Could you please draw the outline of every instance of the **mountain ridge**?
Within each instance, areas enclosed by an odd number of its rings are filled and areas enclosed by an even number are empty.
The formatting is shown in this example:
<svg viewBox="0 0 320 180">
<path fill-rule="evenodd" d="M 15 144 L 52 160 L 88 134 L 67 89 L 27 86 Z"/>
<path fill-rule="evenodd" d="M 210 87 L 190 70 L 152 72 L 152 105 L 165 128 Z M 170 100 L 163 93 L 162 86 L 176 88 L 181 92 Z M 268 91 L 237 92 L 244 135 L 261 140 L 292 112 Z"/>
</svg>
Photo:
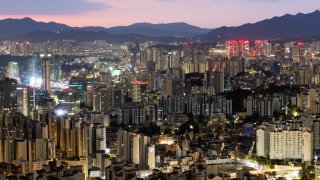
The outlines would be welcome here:
<svg viewBox="0 0 320 180">
<path fill-rule="evenodd" d="M 183 22 L 154 24 L 145 22 L 141 23 L 137 23 L 127 26 L 118 26 L 107 28 L 98 26 L 76 27 L 72 27 L 67 25 L 54 22 L 39 22 L 27 17 L 20 19 L 13 19 L 11 18 L 0 20 L 0 39 L 7 40 L 19 40 L 38 41 L 72 39 L 81 41 L 86 40 L 96 40 L 100 38 L 114 42 L 132 41 L 135 35 L 139 35 L 141 40 L 162 41 L 170 41 L 207 42 L 214 42 L 232 39 L 244 39 L 253 40 L 260 39 L 273 40 L 299 38 L 317 37 L 320 36 L 320 23 L 316 23 L 320 20 L 320 10 L 309 13 L 298 13 L 294 15 L 286 14 L 282 16 L 277 16 L 259 21 L 255 23 L 248 23 L 238 26 L 232 26 L 230 27 L 224 26 L 212 30 L 191 25 Z M 70 32 L 76 33 L 73 36 Z"/>
<path fill-rule="evenodd" d="M 208 33 L 198 36 L 195 39 L 202 41 L 214 41 L 234 39 L 246 39 L 250 40 L 259 39 L 284 39 L 291 38 L 319 36 L 320 34 L 320 24 L 315 22 L 318 22 L 320 18 L 320 10 L 315 11 L 310 13 L 298 13 L 294 15 L 286 14 L 282 16 L 276 16 L 269 19 L 265 19 L 254 23 L 248 23 L 238 26 L 232 27 L 228 27 L 224 26 L 213 30 Z"/>
<path fill-rule="evenodd" d="M 140 34 L 145 36 L 164 37 L 172 36 L 173 37 L 191 37 L 202 34 L 211 30 L 212 29 L 208 29 L 202 28 L 185 23 L 181 22 L 175 23 L 163 23 L 159 24 L 145 23 L 137 23 L 127 26 L 117 26 L 109 28 L 98 26 L 73 27 L 65 24 L 57 23 L 52 21 L 48 22 L 44 22 L 36 21 L 28 17 L 26 17 L 19 19 L 9 18 L 0 20 L 0 37 L 8 37 L 25 34 L 37 31 L 54 31 L 72 29 L 76 30 L 89 31 L 99 32 L 100 31 L 117 35 L 134 34 Z"/>
<path fill-rule="evenodd" d="M 0 37 L 9 37 L 28 33 L 36 31 L 49 31 L 53 30 L 66 29 L 70 28 L 70 27 L 64 24 L 57 23 L 53 22 L 47 22 L 49 23 L 44 22 L 36 21 L 28 17 L 25 17 L 21 19 L 7 18 L 9 19 L 0 20 Z"/>
</svg>

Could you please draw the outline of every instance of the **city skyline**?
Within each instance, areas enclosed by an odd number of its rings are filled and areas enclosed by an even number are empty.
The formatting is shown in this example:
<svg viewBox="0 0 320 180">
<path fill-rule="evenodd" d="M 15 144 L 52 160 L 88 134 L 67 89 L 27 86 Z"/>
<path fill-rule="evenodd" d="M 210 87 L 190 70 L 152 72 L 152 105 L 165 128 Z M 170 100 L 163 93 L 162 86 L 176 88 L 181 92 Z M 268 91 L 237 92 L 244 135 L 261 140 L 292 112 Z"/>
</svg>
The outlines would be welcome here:
<svg viewBox="0 0 320 180">
<path fill-rule="evenodd" d="M 320 0 L 22 0 L 0 2 L 0 52 L 0 179 L 34 179 L 89 180 L 93 179 L 116 180 L 154 179 L 169 180 L 268 180 L 283 179 L 320 180 L 320 26 L 318 22 L 320 18 Z"/>
<path fill-rule="evenodd" d="M 136 4 L 128 0 L 117 1 L 107 0 L 71 0 L 67 2 L 61 1 L 56 1 L 52 2 L 48 1 L 31 0 L 27 2 L 14 1 L 1 2 L 4 4 L 0 8 L 0 19 L 29 17 L 39 21 L 47 22 L 52 21 L 63 23 L 73 26 L 101 26 L 105 27 L 122 26 L 143 22 L 147 22 L 156 24 L 163 23 L 184 22 L 204 28 L 217 28 L 223 26 L 238 26 L 247 23 L 253 23 L 276 16 L 281 16 L 287 14 L 308 13 L 320 8 L 320 3 L 316 0 L 309 0 L 305 1 L 297 0 L 288 3 L 288 0 L 203 0 L 194 2 L 191 0 L 184 1 L 178 0 L 140 0 Z"/>
</svg>

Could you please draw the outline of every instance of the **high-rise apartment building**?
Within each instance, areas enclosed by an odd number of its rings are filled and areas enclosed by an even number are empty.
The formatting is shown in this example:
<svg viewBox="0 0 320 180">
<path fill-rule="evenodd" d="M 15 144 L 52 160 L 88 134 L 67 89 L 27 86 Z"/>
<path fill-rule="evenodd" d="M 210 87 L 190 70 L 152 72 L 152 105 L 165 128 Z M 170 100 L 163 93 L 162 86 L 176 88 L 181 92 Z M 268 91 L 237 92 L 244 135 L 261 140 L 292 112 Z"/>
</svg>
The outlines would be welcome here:
<svg viewBox="0 0 320 180">
<path fill-rule="evenodd" d="M 118 133 L 118 141 L 117 150 L 119 159 L 127 162 L 136 164 L 143 168 L 143 167 L 147 167 L 149 165 L 154 167 L 155 157 L 154 150 L 154 146 L 150 145 L 150 138 L 142 134 L 137 134 L 130 132 L 125 131 L 123 130 L 119 130 Z"/>
<path fill-rule="evenodd" d="M 256 144 L 257 156 L 263 156 L 265 157 L 269 155 L 271 159 L 300 159 L 305 162 L 311 162 L 313 157 L 313 137 L 312 132 L 307 128 L 301 129 L 287 127 L 287 128 L 274 127 L 272 128 L 264 126 L 260 126 L 256 132 L 257 142 Z"/>
<path fill-rule="evenodd" d="M 238 40 L 240 41 L 232 40 L 228 40 L 230 41 L 226 41 L 226 45 L 225 45 L 229 55 L 229 57 L 234 57 L 238 56 L 245 57 L 249 55 L 249 41 L 245 40 Z"/>
<path fill-rule="evenodd" d="M 148 88 L 147 88 L 148 83 L 146 82 L 138 81 L 136 80 L 131 83 L 132 85 L 132 101 L 135 102 L 147 102 L 148 100 L 148 91 L 147 93 Z"/>
<path fill-rule="evenodd" d="M 211 84 L 214 88 L 215 94 L 219 94 L 224 92 L 225 88 L 225 81 L 224 72 L 212 72 L 210 78 L 210 83 L 211 81 L 210 86 Z"/>
</svg>

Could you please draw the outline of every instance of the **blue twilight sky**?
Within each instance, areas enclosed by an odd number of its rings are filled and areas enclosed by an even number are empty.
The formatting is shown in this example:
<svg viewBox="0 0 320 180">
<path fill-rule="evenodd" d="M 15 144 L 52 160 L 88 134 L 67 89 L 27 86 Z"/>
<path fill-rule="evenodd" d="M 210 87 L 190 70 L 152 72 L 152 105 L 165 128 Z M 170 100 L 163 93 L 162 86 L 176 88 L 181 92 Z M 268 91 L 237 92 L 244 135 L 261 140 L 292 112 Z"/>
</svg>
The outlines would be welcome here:
<svg viewBox="0 0 320 180">
<path fill-rule="evenodd" d="M 109 27 L 119 25 L 127 25 L 138 22 L 164 23 L 173 22 L 184 22 L 203 27 L 214 28 L 222 26 L 235 26 L 250 22 L 254 22 L 275 16 L 280 16 L 288 13 L 295 14 L 299 12 L 308 13 L 317 10 L 320 6 L 320 0 L 0 0 L 0 19 L 13 18 L 30 17 L 36 20 L 45 21 L 53 21 L 75 26 L 85 26 L 92 25 Z"/>
</svg>

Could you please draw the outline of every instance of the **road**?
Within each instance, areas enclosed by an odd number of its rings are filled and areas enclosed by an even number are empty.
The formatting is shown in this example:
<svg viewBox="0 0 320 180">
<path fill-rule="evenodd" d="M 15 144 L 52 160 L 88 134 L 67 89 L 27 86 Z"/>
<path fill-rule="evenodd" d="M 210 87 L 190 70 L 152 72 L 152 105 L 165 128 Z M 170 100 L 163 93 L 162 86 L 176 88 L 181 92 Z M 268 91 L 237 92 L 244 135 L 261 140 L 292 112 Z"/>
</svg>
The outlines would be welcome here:
<svg viewBox="0 0 320 180">
<path fill-rule="evenodd" d="M 281 169 L 283 168 L 279 169 L 262 170 L 251 170 L 250 173 L 253 174 L 265 174 L 267 172 L 275 172 L 277 173 L 276 177 L 284 177 L 288 180 L 296 179 L 299 175 L 300 170 L 301 172 L 301 167 L 287 167 L 289 168 Z M 231 176 L 231 178 L 236 178 L 236 173 L 232 173 Z"/>
</svg>

